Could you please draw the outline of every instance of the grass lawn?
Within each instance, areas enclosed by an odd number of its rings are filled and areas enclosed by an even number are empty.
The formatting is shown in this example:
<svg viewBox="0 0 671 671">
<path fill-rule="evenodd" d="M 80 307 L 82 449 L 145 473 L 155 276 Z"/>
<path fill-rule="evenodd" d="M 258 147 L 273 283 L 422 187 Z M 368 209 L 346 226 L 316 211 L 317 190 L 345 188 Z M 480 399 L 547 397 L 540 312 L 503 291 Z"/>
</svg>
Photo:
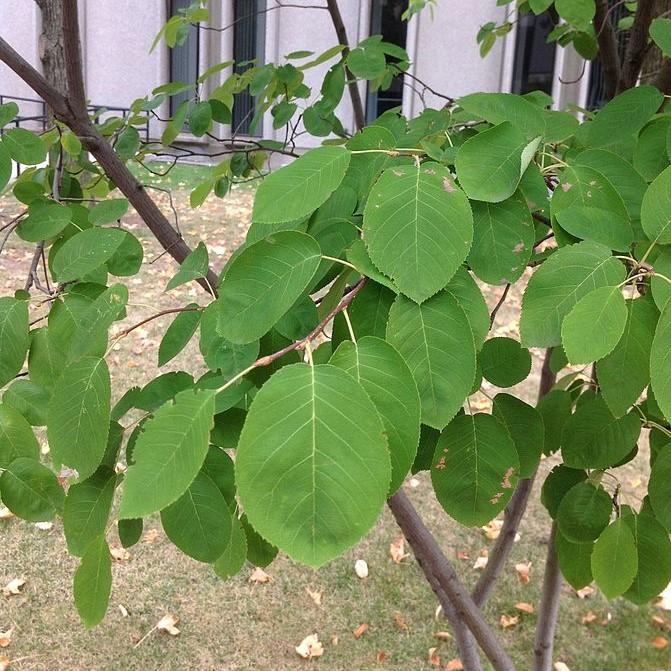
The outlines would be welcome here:
<svg viewBox="0 0 671 671">
<path fill-rule="evenodd" d="M 221 582 L 207 566 L 193 561 L 174 548 L 163 533 L 157 517 L 144 526 L 149 536 L 113 563 L 113 592 L 107 619 L 93 631 L 86 631 L 76 615 L 72 597 L 72 579 L 77 562 L 67 555 L 60 521 L 47 530 L 13 519 L 0 521 L 0 587 L 16 577 L 26 581 L 20 595 L 0 598 L 0 631 L 13 629 L 11 644 L 0 653 L 12 659 L 11 670 L 182 670 L 276 671 L 312 668 L 333 671 L 380 669 L 407 671 L 437 668 L 428 661 L 429 649 L 436 647 L 441 669 L 457 654 L 451 642 L 435 635 L 450 628 L 436 613 L 436 601 L 412 556 L 397 564 L 390 559 L 389 546 L 400 534 L 386 509 L 376 527 L 361 544 L 317 573 L 281 555 L 267 570 L 273 580 L 266 584 L 249 583 L 250 565 L 231 581 Z M 671 620 L 671 615 L 656 607 L 638 608 L 620 599 L 609 604 L 598 592 L 580 599 L 571 588 L 564 586 L 555 659 L 564 662 L 571 671 L 670 670 L 671 648 L 657 650 L 649 641 L 664 634 L 650 622 L 653 614 Z M 538 603 L 549 527 L 548 516 L 535 496 L 487 614 L 521 670 L 530 668 L 536 614 L 522 614 L 514 608 L 518 602 Z M 193 169 L 187 168 L 169 178 L 183 236 L 192 244 L 202 238 L 207 243 L 212 265 L 218 270 L 242 238 L 249 223 L 252 189 L 238 188 L 224 201 L 211 200 L 197 212 L 188 210 L 188 186 L 193 183 Z M 130 281 L 129 325 L 159 310 L 196 300 L 205 305 L 208 296 L 194 284 L 164 294 L 164 286 L 176 269 L 174 262 L 162 252 L 135 215 L 129 215 L 126 224 L 145 243 L 145 262 L 141 274 Z M 444 515 L 432 493 L 429 475 L 421 472 L 404 486 L 468 585 L 477 580 L 476 560 L 492 543 L 480 529 L 464 530 Z M 164 322 L 154 321 L 117 343 L 109 359 L 116 394 L 133 384 L 141 384 L 157 375 L 156 354 Z M 33 252 L 14 238 L 0 258 L 0 294 L 7 294 L 23 282 Z M 646 448 L 637 459 L 622 470 L 623 502 L 639 506 L 646 474 Z M 517 336 L 519 295 L 513 295 L 497 318 L 495 334 Z M 293 649 L 306 635 L 317 633 L 325 647 L 324 656 L 310 662 L 300 659 Z M 174 637 L 157 630 L 141 640 L 167 612 L 178 616 L 180 633 Z M 196 342 L 169 365 L 199 373 Z M 528 400 L 534 399 L 541 354 L 534 351 L 534 375 L 518 389 Z M 516 563 L 531 563 L 530 580 L 523 585 L 515 569 Z M 367 560 L 369 577 L 361 580 L 354 572 L 355 559 Z M 0 201 L 0 218 L 17 211 L 17 204 L 8 199 Z M 503 630 L 498 622 L 502 615 L 520 615 L 516 626 Z M 171 217 L 167 194 L 156 191 L 156 199 Z M 557 459 L 543 461 L 538 485 Z M 352 632 L 364 622 L 370 627 L 359 639 Z M 316 604 L 307 590 L 322 592 L 321 606 Z M 487 299 L 493 306 L 501 292 L 496 288 Z M 475 405 L 488 407 L 484 395 Z M 157 186 L 167 186 L 163 180 L 151 181 Z M 109 539 L 118 546 L 115 531 Z"/>
</svg>

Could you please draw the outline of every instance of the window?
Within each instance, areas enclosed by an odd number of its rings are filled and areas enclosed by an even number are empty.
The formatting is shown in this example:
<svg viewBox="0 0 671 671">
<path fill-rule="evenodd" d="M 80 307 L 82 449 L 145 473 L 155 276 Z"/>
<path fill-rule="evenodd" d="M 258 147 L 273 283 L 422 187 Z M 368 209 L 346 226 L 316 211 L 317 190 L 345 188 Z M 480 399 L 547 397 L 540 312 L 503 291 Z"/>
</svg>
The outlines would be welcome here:
<svg viewBox="0 0 671 671">
<path fill-rule="evenodd" d="M 408 0 L 373 0 L 372 6 L 370 30 L 371 35 L 381 34 L 384 41 L 406 48 L 407 36 L 407 22 L 402 20 L 401 16 L 408 6 Z M 403 75 L 394 78 L 388 90 L 368 91 L 366 115 L 369 123 L 373 121 L 386 111 L 401 106 L 403 98 Z"/>
<path fill-rule="evenodd" d="M 556 44 L 547 42 L 548 36 L 555 26 L 557 19 L 555 11 L 547 11 L 537 16 L 531 13 L 524 14 L 519 16 L 513 68 L 512 93 L 522 94 L 537 90 L 552 95 L 553 90 Z"/>
<path fill-rule="evenodd" d="M 263 62 L 265 50 L 265 14 L 261 13 L 265 7 L 265 0 L 234 0 L 233 51 L 236 72 L 242 72 L 253 65 L 249 62 L 256 60 L 259 64 Z M 233 131 L 239 134 L 250 135 L 250 128 L 255 112 L 255 100 L 247 91 L 235 95 L 233 114 Z M 260 122 L 254 130 L 254 134 L 261 134 L 262 130 Z"/>
<path fill-rule="evenodd" d="M 184 43 L 175 47 L 170 50 L 170 82 L 194 83 L 194 88 L 199 74 L 199 30 L 197 26 L 191 26 L 190 31 Z M 173 115 L 181 103 L 193 96 L 193 91 L 187 90 L 170 97 L 170 114 Z M 171 16 L 188 7 L 194 0 L 170 0 L 170 10 Z"/>
</svg>

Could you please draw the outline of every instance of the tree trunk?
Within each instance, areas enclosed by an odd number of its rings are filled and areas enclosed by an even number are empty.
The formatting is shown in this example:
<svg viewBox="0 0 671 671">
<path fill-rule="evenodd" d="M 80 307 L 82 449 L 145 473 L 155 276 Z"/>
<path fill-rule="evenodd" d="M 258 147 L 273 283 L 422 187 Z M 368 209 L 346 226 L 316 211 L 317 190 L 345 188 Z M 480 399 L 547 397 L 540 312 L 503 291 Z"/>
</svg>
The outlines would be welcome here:
<svg viewBox="0 0 671 671">
<path fill-rule="evenodd" d="M 62 27 L 63 17 L 61 0 L 35 0 L 42 13 L 42 28 L 39 40 L 39 53 L 43 73 L 48 82 L 62 94 L 67 94 L 67 82 Z"/>
</svg>

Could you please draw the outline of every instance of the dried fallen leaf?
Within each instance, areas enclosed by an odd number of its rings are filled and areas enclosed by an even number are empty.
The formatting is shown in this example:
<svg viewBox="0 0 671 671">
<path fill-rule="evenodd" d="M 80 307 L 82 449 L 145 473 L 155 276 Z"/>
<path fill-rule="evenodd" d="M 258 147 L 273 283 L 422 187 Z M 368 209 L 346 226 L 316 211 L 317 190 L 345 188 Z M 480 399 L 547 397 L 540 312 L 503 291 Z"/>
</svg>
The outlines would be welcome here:
<svg viewBox="0 0 671 671">
<path fill-rule="evenodd" d="M 445 667 L 445 671 L 463 671 L 464 667 L 460 659 L 456 658 L 451 660 L 447 663 Z"/>
<path fill-rule="evenodd" d="M 570 668 L 563 662 L 559 661 L 555 663 L 553 667 L 554 671 L 570 671 Z"/>
<path fill-rule="evenodd" d="M 651 646 L 658 650 L 664 649 L 669 645 L 668 641 L 665 637 L 661 636 L 657 636 L 650 641 Z"/>
<path fill-rule="evenodd" d="M 313 590 L 309 587 L 305 587 L 306 591 L 312 600 L 317 606 L 321 606 L 322 600 L 322 591 L 317 590 Z"/>
<path fill-rule="evenodd" d="M 490 540 L 496 540 L 499 536 L 504 521 L 497 519 L 492 520 L 486 525 L 481 528 L 486 538 Z"/>
<path fill-rule="evenodd" d="M 295 647 L 295 650 L 298 655 L 305 659 L 310 659 L 320 657 L 324 654 L 324 649 L 322 644 L 319 640 L 318 635 L 315 633 L 304 638 L 299 645 Z"/>
<path fill-rule="evenodd" d="M 124 605 L 120 604 L 118 604 L 118 608 L 120 612 L 122 617 L 128 617 L 129 614 L 127 609 Z"/>
<path fill-rule="evenodd" d="M 331 645 L 336 646 L 337 646 L 339 642 L 339 638 L 337 633 L 334 632 L 331 636 Z"/>
<path fill-rule="evenodd" d="M 8 657 L 4 656 L 0 656 L 0 671 L 7 671 L 10 667 L 10 660 Z"/>
<path fill-rule="evenodd" d="M 15 578 L 5 585 L 2 589 L 3 594 L 8 597 L 12 595 L 19 595 L 26 582 L 23 578 Z"/>
<path fill-rule="evenodd" d="M 457 551 L 456 555 L 459 560 L 463 561 L 467 561 L 471 558 L 470 557 L 469 553 L 465 551 Z"/>
<path fill-rule="evenodd" d="M 144 535 L 142 541 L 148 544 L 153 544 L 156 540 L 158 538 L 159 532 L 157 529 L 149 529 Z"/>
<path fill-rule="evenodd" d="M 515 571 L 517 572 L 519 581 L 522 584 L 528 584 L 530 580 L 530 571 L 532 565 L 530 561 L 526 563 L 517 563 L 515 566 Z"/>
<path fill-rule="evenodd" d="M 595 589 L 590 586 L 587 586 L 579 590 L 576 590 L 576 596 L 580 599 L 584 599 L 588 598 L 593 595 Z"/>
<path fill-rule="evenodd" d="M 593 623 L 597 618 L 597 616 L 593 611 L 589 610 L 586 614 L 582 616 L 581 621 L 582 625 L 587 625 Z"/>
<path fill-rule="evenodd" d="M 519 622 L 519 616 L 511 616 L 504 614 L 500 616 L 500 626 L 504 629 L 512 628 L 516 626 Z"/>
<path fill-rule="evenodd" d="M 451 639 L 452 638 L 451 634 L 447 631 L 439 631 L 434 633 L 434 635 L 438 640 L 442 641 L 446 641 Z"/>
<path fill-rule="evenodd" d="M 10 519 L 14 517 L 14 515 L 7 507 L 1 506 L 0 507 L 0 520 L 6 520 Z"/>
<path fill-rule="evenodd" d="M 113 560 L 117 562 L 124 562 L 129 561 L 131 556 L 129 551 L 123 547 L 112 545 L 109 549 L 110 555 Z"/>
<path fill-rule="evenodd" d="M 270 582 L 274 579 L 262 569 L 260 567 L 256 567 L 250 576 L 248 580 L 250 583 L 261 584 L 265 584 Z"/>
<path fill-rule="evenodd" d="M 662 593 L 659 595 L 659 599 L 656 604 L 656 605 L 664 610 L 671 611 L 671 583 L 669 583 Z"/>
<path fill-rule="evenodd" d="M 385 651 L 382 650 L 377 652 L 376 657 L 376 661 L 379 663 L 384 663 L 389 657 L 389 653 Z"/>
<path fill-rule="evenodd" d="M 53 527 L 53 522 L 47 521 L 45 522 L 39 522 L 35 523 L 35 527 L 40 530 L 47 531 L 51 530 Z"/>
<path fill-rule="evenodd" d="M 0 631 L 0 648 L 5 648 L 9 646 L 12 640 L 13 629 L 11 628 L 6 631 Z"/>
<path fill-rule="evenodd" d="M 368 631 L 369 627 L 370 626 L 366 623 L 361 623 L 353 632 L 354 637 L 358 640 L 359 639 Z"/>
<path fill-rule="evenodd" d="M 393 618 L 395 626 L 401 631 L 408 631 L 409 627 L 403 615 L 399 612 L 395 612 Z"/>
<path fill-rule="evenodd" d="M 657 615 L 655 615 L 651 617 L 651 624 L 656 627 L 663 630 L 667 628 L 667 625 L 665 619 Z"/>
<path fill-rule="evenodd" d="M 366 561 L 362 559 L 358 559 L 355 563 L 354 568 L 356 574 L 360 579 L 364 579 L 368 577 L 369 573 L 368 565 Z"/>
<path fill-rule="evenodd" d="M 478 556 L 473 566 L 474 570 L 483 570 L 486 566 L 488 562 L 488 557 L 486 556 Z"/>
<path fill-rule="evenodd" d="M 533 614 L 535 611 L 534 607 L 532 604 L 525 602 L 520 602 L 515 604 L 515 608 L 520 611 L 527 614 Z"/>
<path fill-rule="evenodd" d="M 406 558 L 409 557 L 409 554 L 405 552 L 405 538 L 402 536 L 400 536 L 392 542 L 389 547 L 389 550 L 391 558 L 394 563 L 399 564 Z"/>
<path fill-rule="evenodd" d="M 428 661 L 432 666 L 436 667 L 440 666 L 441 662 L 440 657 L 437 653 L 438 647 L 431 647 L 428 651 Z"/>
<path fill-rule="evenodd" d="M 176 626 L 180 619 L 175 615 L 171 613 L 168 613 L 161 618 L 155 627 L 160 631 L 164 631 L 172 636 L 176 636 L 180 634 L 180 630 Z"/>
</svg>

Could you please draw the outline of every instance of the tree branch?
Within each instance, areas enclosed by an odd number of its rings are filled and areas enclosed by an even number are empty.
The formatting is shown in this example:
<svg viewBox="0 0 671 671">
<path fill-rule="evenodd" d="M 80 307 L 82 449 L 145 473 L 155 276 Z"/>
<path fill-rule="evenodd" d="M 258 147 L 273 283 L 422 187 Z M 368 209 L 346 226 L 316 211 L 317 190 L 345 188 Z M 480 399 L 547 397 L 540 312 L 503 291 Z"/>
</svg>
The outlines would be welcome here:
<svg viewBox="0 0 671 671">
<path fill-rule="evenodd" d="M 83 74 L 83 68 L 78 17 L 77 0 L 62 0 L 64 50 L 68 92 L 68 103 L 75 117 L 88 120 L 88 115 Z"/>
<path fill-rule="evenodd" d="M 615 95 L 620 79 L 620 58 L 619 58 L 617 37 L 611 21 L 608 0 L 597 0 L 594 23 L 599 51 L 599 56 L 604 76 L 605 92 L 606 97 L 610 99 Z"/>
<path fill-rule="evenodd" d="M 348 87 L 352 103 L 356 129 L 361 130 L 365 125 L 365 112 L 357 82 L 348 68 L 345 68 L 346 75 L 349 81 Z M 337 0 L 327 0 L 327 6 L 339 43 L 345 47 L 343 51 L 343 57 L 346 58 L 350 51 L 348 38 L 345 25 L 340 12 Z"/>
<path fill-rule="evenodd" d="M 466 624 L 496 671 L 514 671 L 514 665 L 495 634 L 485 620 L 481 611 L 474 602 L 461 582 L 451 564 L 444 555 L 434 537 L 425 525 L 405 493 L 399 491 L 388 499 L 388 505 L 428 579 L 430 575 L 435 576 L 454 608 L 457 617 Z"/>
<path fill-rule="evenodd" d="M 655 0 L 639 0 L 633 24 L 630 32 L 629 41 L 622 65 L 618 93 L 635 86 L 637 82 L 645 57 L 648 45 L 649 28 L 654 16 Z"/>
<path fill-rule="evenodd" d="M 559 610 L 562 578 L 557 559 L 555 541 L 557 532 L 555 523 L 553 522 L 548 546 L 542 594 L 537 625 L 534 652 L 534 671 L 552 671 L 553 645 Z"/>
</svg>

